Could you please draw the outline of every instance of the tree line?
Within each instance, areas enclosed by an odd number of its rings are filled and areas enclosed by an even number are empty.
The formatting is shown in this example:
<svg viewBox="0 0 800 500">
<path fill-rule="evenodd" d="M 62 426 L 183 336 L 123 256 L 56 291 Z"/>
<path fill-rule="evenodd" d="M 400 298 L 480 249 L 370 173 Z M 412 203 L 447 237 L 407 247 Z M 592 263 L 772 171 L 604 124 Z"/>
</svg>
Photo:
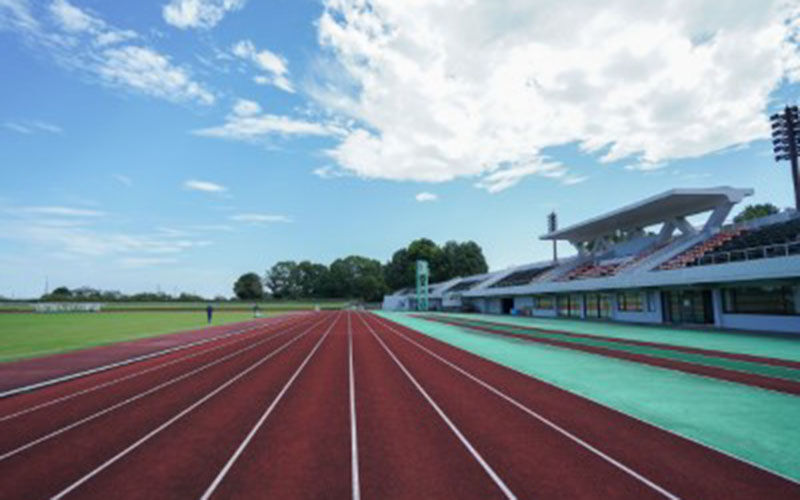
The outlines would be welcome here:
<svg viewBox="0 0 800 500">
<path fill-rule="evenodd" d="M 268 296 L 279 299 L 347 298 L 364 300 L 369 302 L 380 301 L 387 292 L 415 285 L 416 260 L 428 260 L 430 271 L 430 282 L 445 281 L 456 277 L 484 273 L 489 270 L 481 247 L 473 241 L 462 242 L 450 241 L 441 246 L 424 237 L 411 242 L 408 246 L 395 251 L 390 260 L 383 264 L 378 260 L 356 255 L 336 259 L 328 266 L 306 260 L 298 262 L 290 260 L 277 262 L 268 269 L 263 277 L 254 272 L 244 274 L 237 279 L 233 288 L 235 295 L 241 300 L 257 300 Z"/>
</svg>

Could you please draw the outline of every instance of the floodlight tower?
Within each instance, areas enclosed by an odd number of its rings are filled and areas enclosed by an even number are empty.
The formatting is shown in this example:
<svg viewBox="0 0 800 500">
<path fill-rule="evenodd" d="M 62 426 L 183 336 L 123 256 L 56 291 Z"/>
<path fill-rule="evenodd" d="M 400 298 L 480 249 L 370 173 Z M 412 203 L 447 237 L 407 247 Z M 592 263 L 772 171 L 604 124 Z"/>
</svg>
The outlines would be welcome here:
<svg viewBox="0 0 800 500">
<path fill-rule="evenodd" d="M 555 232 L 557 229 L 557 216 L 554 210 L 547 216 L 548 232 L 551 233 Z M 557 243 L 556 239 L 553 239 L 553 262 L 557 263 L 558 260 L 557 255 Z"/>
<path fill-rule="evenodd" d="M 798 111 L 798 106 L 794 106 L 786 106 L 782 113 L 777 113 L 771 116 L 773 143 L 776 162 L 783 161 L 790 161 L 793 179 L 795 195 L 795 209 L 800 212 L 800 171 L 798 171 L 798 152 L 800 152 L 800 117 Z"/>
<path fill-rule="evenodd" d="M 419 311 L 427 311 L 429 303 L 429 268 L 427 260 L 416 260 L 416 287 L 417 309 Z"/>
</svg>

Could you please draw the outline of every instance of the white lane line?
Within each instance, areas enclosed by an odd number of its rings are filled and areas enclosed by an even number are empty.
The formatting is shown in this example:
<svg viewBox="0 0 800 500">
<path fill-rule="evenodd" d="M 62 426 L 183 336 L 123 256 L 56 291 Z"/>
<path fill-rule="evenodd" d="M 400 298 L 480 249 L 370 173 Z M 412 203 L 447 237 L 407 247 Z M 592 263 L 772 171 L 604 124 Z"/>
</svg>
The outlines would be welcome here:
<svg viewBox="0 0 800 500">
<path fill-rule="evenodd" d="M 406 376 L 429 403 L 476 460 L 509 500 L 517 498 L 495 471 L 491 467 L 455 425 L 438 405 L 430 396 L 374 330 L 364 319 L 359 316 L 361 320 L 391 358 L 400 368 Z"/>
<path fill-rule="evenodd" d="M 236 351 L 169 380 L 154 387 L 97 412 L 61 428 L 51 432 L 17 448 L 0 455 L 0 462 L 1 462 L 37 445 L 60 435 L 68 431 L 127 405 L 196 374 L 252 349 L 264 343 L 279 337 L 290 330 L 286 330 L 270 336 Z"/>
<path fill-rule="evenodd" d="M 304 336 L 321 322 L 318 322 L 307 329 L 254 363 L 212 391 L 141 438 L 63 490 L 52 497 L 52 500 L 57 500 L 64 497 L 125 456 L 180 419 L 231 385 L 246 375 L 254 370 Z"/>
<path fill-rule="evenodd" d="M 258 327 L 250 328 L 239 333 L 232 332 L 222 337 L 217 338 L 214 340 L 220 340 L 232 335 L 240 335 L 244 338 L 237 339 L 232 342 L 195 352 L 167 362 L 121 377 L 47 401 L 4 416 L 0 416 L 0 422 L 7 421 L 32 412 L 40 410 L 107 387 L 153 372 L 196 357 L 205 354 L 219 350 L 249 339 L 249 336 L 244 336 L 244 333 L 248 333 L 263 327 Z M 271 324 L 263 325 L 264 331 L 257 334 L 265 334 L 272 333 L 267 329 L 276 326 L 281 326 L 289 320 L 283 318 L 282 320 Z"/>
<path fill-rule="evenodd" d="M 205 500 L 211 497 L 217 488 L 266 420 L 318 349 L 322 342 L 326 339 L 333 327 L 339 320 L 341 313 L 339 313 L 335 319 L 289 379 L 280 392 L 275 398 L 243 441 L 203 494 L 200 500 Z"/>
<path fill-rule="evenodd" d="M 379 323 L 384 327 L 393 332 L 400 337 L 436 359 L 524 412 L 565 437 L 636 479 L 667 498 L 674 500 L 679 500 L 679 497 L 622 463 L 606 454 L 580 438 L 498 389 L 462 368 L 439 355 L 394 328 L 380 318 Z"/>
<path fill-rule="evenodd" d="M 36 383 L 8 390 L 4 392 L 0 392 L 0 399 L 31 391 L 64 382 L 119 367 L 182 350 L 216 340 L 223 338 L 248 332 L 265 325 L 258 324 L 237 330 L 218 336 L 200 340 L 135 357 L 108 364 Z"/>
<path fill-rule="evenodd" d="M 628 417 L 642 423 L 648 426 L 656 428 L 664 432 L 686 440 L 704 448 L 708 449 L 726 456 L 737 461 L 742 462 L 760 470 L 779 477 L 785 480 L 796 484 L 800 484 L 799 480 L 742 457 L 737 456 L 727 451 L 706 443 L 700 441 L 690 436 L 680 434 L 670 429 L 654 423 L 646 421 L 634 415 L 617 410 L 614 410 Z M 563 388 L 560 389 L 581 398 L 587 399 L 598 404 L 602 404 L 591 399 Z M 382 325 L 386 320 L 376 315 L 375 316 Z M 396 332 L 397 331 L 390 327 L 387 322 L 386 327 Z M 415 341 L 408 339 L 409 343 Z"/>
<path fill-rule="evenodd" d="M 359 468 L 358 455 L 357 432 L 356 406 L 355 401 L 355 382 L 353 352 L 353 337 L 350 312 L 348 312 L 347 320 L 348 342 L 349 385 L 350 403 L 350 413 L 351 419 L 350 423 L 351 433 L 351 464 L 352 500 L 360 500 L 360 489 Z"/>
</svg>

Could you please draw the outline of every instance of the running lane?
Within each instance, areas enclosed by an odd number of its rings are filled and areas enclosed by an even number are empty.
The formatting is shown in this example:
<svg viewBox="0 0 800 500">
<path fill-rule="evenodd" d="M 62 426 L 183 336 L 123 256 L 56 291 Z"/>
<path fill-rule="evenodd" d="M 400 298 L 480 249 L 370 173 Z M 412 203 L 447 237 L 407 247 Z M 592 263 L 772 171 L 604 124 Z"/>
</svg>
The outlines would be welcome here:
<svg viewBox="0 0 800 500">
<path fill-rule="evenodd" d="M 372 335 L 361 316 L 352 316 L 354 360 L 355 389 L 361 493 L 363 498 L 387 499 L 422 498 L 504 498 L 501 491 L 463 444 Z"/>
<path fill-rule="evenodd" d="M 17 438 L 11 449 L 4 446 L 0 460 L 0 495 L 12 498 L 46 498 L 62 492 L 78 497 L 107 498 L 141 498 L 145 491 L 152 497 L 168 497 L 183 496 L 182 489 L 154 488 L 145 480 L 146 473 L 158 470 L 175 478 L 180 470 L 174 461 L 165 460 L 171 453 L 189 453 L 201 459 L 213 456 L 229 436 L 221 425 L 226 422 L 212 419 L 212 426 L 198 427 L 189 426 L 191 439 L 183 441 L 181 447 L 173 447 L 148 456 L 135 470 L 124 466 L 122 477 L 115 480 L 110 489 L 104 490 L 95 482 L 121 462 L 158 437 L 168 435 L 189 416 L 204 411 L 210 402 L 217 403 L 234 389 L 253 381 L 257 374 L 269 378 L 265 373 L 277 373 L 272 387 L 281 379 L 283 373 L 294 366 L 320 333 L 320 327 L 331 320 L 320 314 L 316 322 L 284 334 L 277 334 L 253 341 L 254 348 L 228 358 L 220 357 L 219 362 L 196 373 L 175 383 L 157 377 L 151 381 L 154 388 L 167 384 L 164 388 L 135 400 L 113 411 L 96 413 L 75 421 L 46 435 L 26 436 L 29 440 Z M 196 477 L 201 470 L 184 471 L 196 480 L 200 489 L 202 480 Z M 237 401 L 249 401 L 251 390 L 239 394 Z"/>
<path fill-rule="evenodd" d="M 276 397 L 250 399 L 250 433 L 239 436 L 237 450 L 228 454 L 226 463 L 216 469 L 216 475 L 207 481 L 203 498 L 274 498 L 279 499 L 352 498 L 351 441 L 349 403 L 349 330 L 352 313 L 344 311 L 315 351 L 309 352 L 305 363 L 295 363 L 296 378 L 286 377 L 283 392 Z"/>
<path fill-rule="evenodd" d="M 689 353 L 680 351 L 671 346 L 667 348 L 636 345 L 614 339 L 610 340 L 569 335 L 559 332 L 550 333 L 529 330 L 530 333 L 520 333 L 522 329 L 504 326 L 500 327 L 473 321 L 467 322 L 428 316 L 420 316 L 421 318 L 474 331 L 520 339 L 525 341 L 545 344 L 679 371 L 791 394 L 800 395 L 800 370 L 795 362 L 771 359 L 754 361 L 731 358 L 730 354 L 720 355 Z"/>
<path fill-rule="evenodd" d="M 775 498 L 800 498 L 800 488 L 798 484 L 575 395 L 371 314 L 366 319 L 385 343 L 418 377 L 441 406 L 452 413 L 454 421 L 464 429 L 465 435 L 474 437 L 478 447 L 515 493 L 522 497 L 555 498 L 663 498 L 673 495 L 680 498 L 730 499 Z"/>
</svg>

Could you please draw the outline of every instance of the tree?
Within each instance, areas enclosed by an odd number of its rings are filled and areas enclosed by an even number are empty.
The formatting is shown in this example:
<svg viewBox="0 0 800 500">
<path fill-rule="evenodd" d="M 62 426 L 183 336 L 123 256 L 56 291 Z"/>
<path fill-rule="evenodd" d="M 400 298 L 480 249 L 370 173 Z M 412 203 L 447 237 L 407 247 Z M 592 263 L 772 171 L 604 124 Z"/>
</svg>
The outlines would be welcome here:
<svg viewBox="0 0 800 500">
<path fill-rule="evenodd" d="M 338 297 L 357 298 L 367 301 L 379 301 L 387 290 L 383 277 L 382 268 L 379 261 L 361 256 L 352 255 L 345 258 L 335 260 L 330 267 L 330 281 L 332 285 L 332 292 Z"/>
<path fill-rule="evenodd" d="M 297 263 L 294 261 L 282 261 L 273 265 L 267 273 L 265 282 L 273 297 L 282 299 L 291 298 L 298 298 L 300 291 L 297 282 L 298 273 L 297 272 Z"/>
<path fill-rule="evenodd" d="M 396 251 L 389 262 L 384 266 L 384 276 L 386 284 L 390 289 L 395 290 L 410 286 L 414 283 L 414 271 L 410 264 L 407 250 L 403 248 Z"/>
<path fill-rule="evenodd" d="M 778 213 L 779 209 L 774 205 L 770 203 L 761 204 L 748 205 L 737 215 L 733 218 L 734 224 L 756 219 Z"/>
<path fill-rule="evenodd" d="M 330 287 L 329 278 L 329 269 L 324 265 L 307 261 L 302 261 L 297 265 L 291 278 L 299 290 L 300 297 L 326 297 Z"/>
<path fill-rule="evenodd" d="M 442 282 L 460 276 L 466 276 L 488 272 L 488 266 L 480 246 L 472 241 L 463 242 L 449 241 L 441 248 L 428 238 L 421 238 L 411 242 L 407 248 L 396 251 L 384 267 L 385 282 L 390 289 L 395 290 L 415 285 L 416 260 L 426 260 L 429 264 L 431 282 Z"/>
<path fill-rule="evenodd" d="M 264 292 L 262 281 L 257 273 L 250 272 L 242 275 L 238 278 L 233 287 L 233 291 L 238 298 L 242 300 L 255 300 L 263 298 Z"/>
<path fill-rule="evenodd" d="M 460 243 L 453 241 L 448 241 L 442 248 L 443 258 L 440 281 L 444 281 L 457 277 L 461 277 L 484 273 L 488 272 L 488 267 L 481 248 L 477 243 L 470 241 Z"/>
<path fill-rule="evenodd" d="M 50 294 L 51 298 L 56 299 L 64 299 L 72 297 L 72 292 L 66 286 L 62 286 L 54 289 L 52 293 Z"/>
</svg>

